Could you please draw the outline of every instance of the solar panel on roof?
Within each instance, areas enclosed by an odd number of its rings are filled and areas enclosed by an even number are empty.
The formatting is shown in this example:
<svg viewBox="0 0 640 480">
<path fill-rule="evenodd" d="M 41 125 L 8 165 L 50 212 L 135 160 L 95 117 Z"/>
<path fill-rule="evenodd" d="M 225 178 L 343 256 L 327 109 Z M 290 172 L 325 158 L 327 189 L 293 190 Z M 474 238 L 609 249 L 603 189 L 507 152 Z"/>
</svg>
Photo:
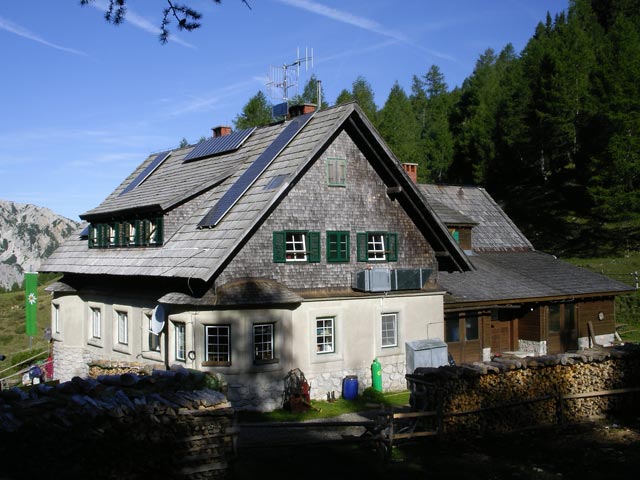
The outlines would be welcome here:
<svg viewBox="0 0 640 480">
<path fill-rule="evenodd" d="M 122 195 L 132 190 L 142 183 L 146 178 L 152 174 L 169 155 L 172 151 L 167 151 L 159 154 L 149 163 L 149 165 L 119 194 Z"/>
<path fill-rule="evenodd" d="M 234 150 L 240 147 L 245 140 L 252 134 L 256 127 L 252 127 L 245 129 L 236 131 L 228 135 L 211 138 L 197 144 L 184 158 L 184 162 L 190 161 Z"/>
<path fill-rule="evenodd" d="M 264 150 L 252 164 L 236 181 L 209 212 L 203 218 L 199 223 L 197 227 L 214 227 L 264 171 L 276 157 L 289 143 L 312 117 L 314 112 L 306 114 L 296 117 L 291 121 L 271 144 Z"/>
</svg>

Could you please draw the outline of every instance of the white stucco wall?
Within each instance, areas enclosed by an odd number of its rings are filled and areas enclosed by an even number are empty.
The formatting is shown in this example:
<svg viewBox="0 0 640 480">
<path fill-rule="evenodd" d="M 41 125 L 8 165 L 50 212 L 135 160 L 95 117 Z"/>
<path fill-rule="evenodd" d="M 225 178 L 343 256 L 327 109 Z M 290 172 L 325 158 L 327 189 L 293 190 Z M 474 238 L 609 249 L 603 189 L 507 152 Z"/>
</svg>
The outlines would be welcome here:
<svg viewBox="0 0 640 480">
<path fill-rule="evenodd" d="M 87 376 L 87 362 L 98 359 L 147 363 L 159 368 L 176 364 L 205 371 L 214 371 L 223 375 L 228 384 L 228 396 L 237 408 L 268 410 L 281 407 L 285 377 L 290 370 L 298 368 L 303 372 L 311 387 L 311 398 L 324 400 L 329 391 L 341 397 L 343 379 L 349 375 L 357 375 L 360 393 L 371 384 L 371 363 L 376 358 L 381 362 L 383 391 L 405 390 L 406 342 L 423 339 L 443 339 L 443 293 L 422 293 L 399 296 L 381 295 L 363 297 L 305 301 L 294 310 L 283 309 L 210 310 L 169 313 L 161 339 L 161 353 L 148 351 L 148 318 L 151 308 L 123 298 L 115 304 L 111 298 L 95 296 L 84 300 L 74 295 L 66 295 L 52 300 L 59 307 L 61 332 L 54 332 L 54 376 L 63 382 L 75 376 Z M 231 366 L 207 366 L 205 362 L 206 325 L 229 325 L 231 329 Z M 273 323 L 275 327 L 275 354 L 277 362 L 259 365 L 253 364 L 253 325 L 257 323 Z M 320 354 L 315 351 L 316 341 L 315 335 L 316 321 L 320 317 L 335 318 L 335 352 Z M 381 314 L 397 313 L 397 346 L 381 348 Z M 187 352 L 193 352 L 184 362 L 175 358 L 175 323 L 185 323 Z M 129 344 L 125 346 L 117 344 L 116 310 L 125 311 L 129 314 Z M 103 329 L 101 340 L 91 338 L 90 307 L 101 308 Z"/>
</svg>

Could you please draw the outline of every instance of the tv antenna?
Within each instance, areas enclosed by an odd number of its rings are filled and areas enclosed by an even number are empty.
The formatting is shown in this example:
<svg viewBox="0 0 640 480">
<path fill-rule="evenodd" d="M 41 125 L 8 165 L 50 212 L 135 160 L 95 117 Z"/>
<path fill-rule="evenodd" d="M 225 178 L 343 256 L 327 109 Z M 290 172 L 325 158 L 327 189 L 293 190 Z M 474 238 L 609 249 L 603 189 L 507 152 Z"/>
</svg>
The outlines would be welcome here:
<svg viewBox="0 0 640 480">
<path fill-rule="evenodd" d="M 297 52 L 297 58 L 294 62 L 275 67 L 271 65 L 270 70 L 269 81 L 267 85 L 269 88 L 269 95 L 274 99 L 281 100 L 285 103 L 291 98 L 290 93 L 294 88 L 297 95 L 298 80 L 302 64 L 307 72 L 309 68 L 313 68 L 313 48 L 309 49 L 305 47 L 305 53 L 303 58 L 300 57 L 300 50 L 298 47 Z"/>
</svg>

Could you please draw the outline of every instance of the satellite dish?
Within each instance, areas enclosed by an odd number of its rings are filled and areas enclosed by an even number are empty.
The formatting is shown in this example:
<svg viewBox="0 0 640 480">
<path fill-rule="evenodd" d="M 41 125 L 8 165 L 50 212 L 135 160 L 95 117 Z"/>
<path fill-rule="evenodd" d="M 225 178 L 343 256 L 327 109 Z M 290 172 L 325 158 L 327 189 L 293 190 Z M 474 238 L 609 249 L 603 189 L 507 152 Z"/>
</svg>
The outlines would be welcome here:
<svg viewBox="0 0 640 480">
<path fill-rule="evenodd" d="M 159 304 L 155 307 L 151 319 L 150 329 L 153 334 L 158 335 L 162 332 L 164 327 L 166 314 L 163 306 Z"/>
</svg>

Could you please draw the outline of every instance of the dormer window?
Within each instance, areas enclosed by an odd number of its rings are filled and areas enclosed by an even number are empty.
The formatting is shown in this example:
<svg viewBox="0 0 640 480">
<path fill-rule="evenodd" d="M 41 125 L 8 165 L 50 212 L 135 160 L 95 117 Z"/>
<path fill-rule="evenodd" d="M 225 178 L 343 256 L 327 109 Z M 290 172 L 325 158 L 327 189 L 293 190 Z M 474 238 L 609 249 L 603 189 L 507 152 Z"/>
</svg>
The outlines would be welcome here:
<svg viewBox="0 0 640 480">
<path fill-rule="evenodd" d="M 152 217 L 150 218 L 99 223 L 97 222 L 90 224 L 88 239 L 89 248 L 105 248 L 132 247 L 161 246 L 163 242 L 163 217 Z"/>
<path fill-rule="evenodd" d="M 463 250 L 467 251 L 472 249 L 471 243 L 472 227 L 467 225 L 448 225 L 448 230 L 453 238 Z"/>
</svg>

